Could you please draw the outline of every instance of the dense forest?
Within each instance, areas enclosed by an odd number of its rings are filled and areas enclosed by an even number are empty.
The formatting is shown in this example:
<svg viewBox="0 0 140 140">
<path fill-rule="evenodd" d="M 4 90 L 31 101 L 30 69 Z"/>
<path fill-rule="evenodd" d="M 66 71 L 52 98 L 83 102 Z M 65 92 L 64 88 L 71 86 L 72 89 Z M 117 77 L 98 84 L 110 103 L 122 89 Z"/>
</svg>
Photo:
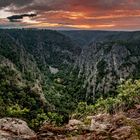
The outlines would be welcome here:
<svg viewBox="0 0 140 140">
<path fill-rule="evenodd" d="M 46 121 L 55 125 L 60 126 L 68 122 L 71 116 L 80 119 L 88 115 L 95 114 L 102 112 L 113 114 L 120 110 L 125 111 L 140 103 L 140 79 L 139 63 L 140 61 L 140 50 L 139 46 L 140 40 L 139 33 L 111 32 L 108 33 L 100 32 L 96 36 L 90 32 L 90 39 L 86 35 L 83 47 L 80 42 L 83 37 L 75 38 L 73 41 L 73 34 L 68 32 L 61 32 L 46 30 L 8 29 L 6 30 L 0 30 L 0 111 L 0 117 L 18 117 L 28 122 L 29 126 L 35 130 L 37 130 L 44 121 Z M 75 37 L 76 32 L 74 34 Z"/>
</svg>

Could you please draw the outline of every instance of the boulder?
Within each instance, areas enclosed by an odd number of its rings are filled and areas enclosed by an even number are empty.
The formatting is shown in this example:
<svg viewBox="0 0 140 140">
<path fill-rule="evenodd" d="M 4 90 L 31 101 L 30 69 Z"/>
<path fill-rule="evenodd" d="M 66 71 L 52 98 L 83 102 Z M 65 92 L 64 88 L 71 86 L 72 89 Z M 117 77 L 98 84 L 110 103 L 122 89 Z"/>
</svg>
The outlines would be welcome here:
<svg viewBox="0 0 140 140">
<path fill-rule="evenodd" d="M 133 133 L 131 129 L 133 129 L 129 126 L 123 126 L 119 128 L 118 128 L 114 131 L 112 133 L 112 138 L 117 140 L 121 140 L 128 139 L 131 137 L 132 133 Z"/>
<path fill-rule="evenodd" d="M 109 129 L 111 125 L 109 121 L 110 117 L 108 114 L 99 114 L 94 116 L 93 116 L 91 120 L 90 130 L 102 131 L 107 130 Z"/>
<path fill-rule="evenodd" d="M 90 130 L 97 130 L 95 131 L 99 130 L 100 131 L 107 130 L 108 126 L 109 125 L 105 123 L 101 123 L 97 122 L 93 119 L 92 118 L 91 123 Z"/>
<path fill-rule="evenodd" d="M 79 120 L 74 119 L 70 120 L 69 120 L 68 126 L 67 124 L 66 127 L 69 131 L 78 130 L 80 128 L 81 128 L 85 127 L 84 123 Z"/>
<path fill-rule="evenodd" d="M 83 124 L 80 120 L 72 119 L 71 121 L 70 119 L 68 125 L 73 126 L 78 125 L 82 125 Z"/>
<path fill-rule="evenodd" d="M 29 128 L 26 122 L 22 120 L 15 118 L 4 118 L 0 119 L 0 140 L 17 140 L 15 139 L 21 140 L 25 140 L 23 139 L 30 140 L 36 140 L 37 138 L 35 132 Z"/>
</svg>

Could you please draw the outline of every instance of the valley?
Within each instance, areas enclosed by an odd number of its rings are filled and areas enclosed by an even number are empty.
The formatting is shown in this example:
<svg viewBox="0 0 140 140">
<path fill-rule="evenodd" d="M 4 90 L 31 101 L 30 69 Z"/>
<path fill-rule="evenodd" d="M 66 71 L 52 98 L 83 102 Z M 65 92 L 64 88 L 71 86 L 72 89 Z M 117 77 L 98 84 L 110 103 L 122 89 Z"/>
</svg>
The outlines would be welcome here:
<svg viewBox="0 0 140 140">
<path fill-rule="evenodd" d="M 138 114 L 139 114 L 140 92 L 140 32 L 100 31 L 88 31 L 84 30 L 72 31 L 57 31 L 41 29 L 0 29 L 0 111 L 1 109 L 0 116 L 1 119 L 6 117 L 22 119 L 27 122 L 30 128 L 37 132 L 42 128 L 43 134 L 45 129 L 43 125 L 44 121 L 51 127 L 58 127 L 58 131 L 61 128 L 67 131 L 67 128 L 63 128 L 70 120 L 75 119 L 85 123 L 85 121 L 89 122 L 85 117 L 97 115 L 103 113 L 114 115 L 120 112 L 124 112 L 124 116 L 127 120 L 131 119 L 135 122 L 129 111 L 132 109 Z M 90 133 L 91 129 L 86 129 L 82 123 L 81 128 L 77 127 L 77 133 L 73 132 L 76 128 L 72 128 L 72 136 L 81 135 L 80 130 Z M 113 124 L 111 117 L 107 120 L 117 128 L 117 124 Z M 105 123 L 107 116 L 100 122 Z M 138 128 L 137 133 L 139 133 L 139 124 L 136 124 Z M 139 123 L 139 115 L 137 115 L 138 122 Z M 111 129 L 108 125 L 106 129 Z M 132 138 L 140 136 L 134 135 Z M 113 135 L 112 131 L 109 135 Z M 121 116 L 123 120 L 125 119 Z"/>
</svg>

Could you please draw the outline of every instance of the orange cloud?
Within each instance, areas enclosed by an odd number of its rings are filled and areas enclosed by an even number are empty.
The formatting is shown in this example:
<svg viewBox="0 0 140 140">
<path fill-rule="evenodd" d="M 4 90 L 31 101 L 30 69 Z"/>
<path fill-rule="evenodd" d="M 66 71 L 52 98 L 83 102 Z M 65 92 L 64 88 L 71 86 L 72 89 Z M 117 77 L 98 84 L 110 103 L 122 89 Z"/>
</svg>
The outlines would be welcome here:
<svg viewBox="0 0 140 140">
<path fill-rule="evenodd" d="M 8 13 L 11 12 L 18 14 L 19 13 L 25 13 L 34 12 L 38 14 L 37 17 L 34 17 L 31 19 L 28 18 L 23 20 L 23 23 L 19 23 L 23 26 L 27 27 L 50 28 L 65 28 L 69 29 L 73 28 L 80 29 L 97 29 L 118 30 L 128 30 L 129 28 L 133 30 L 140 29 L 140 1 L 138 0 L 38 0 L 28 0 L 29 4 L 24 0 L 19 1 L 17 0 L 11 4 L 13 5 L 8 5 Z M 6 7 L 6 3 L 1 4 L 1 1 L 0 4 Z M 9 0 L 4 0 L 7 1 L 11 1 Z M 16 22 L 15 25 L 16 27 Z"/>
</svg>

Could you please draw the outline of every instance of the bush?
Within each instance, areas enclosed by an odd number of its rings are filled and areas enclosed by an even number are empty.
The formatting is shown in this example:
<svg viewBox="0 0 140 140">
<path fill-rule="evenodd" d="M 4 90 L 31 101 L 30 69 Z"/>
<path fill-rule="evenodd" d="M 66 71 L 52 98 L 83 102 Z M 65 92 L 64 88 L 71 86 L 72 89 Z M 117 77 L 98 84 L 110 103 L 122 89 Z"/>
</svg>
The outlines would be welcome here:
<svg viewBox="0 0 140 140">
<path fill-rule="evenodd" d="M 75 112 L 74 117 L 77 118 L 81 118 L 86 116 L 84 115 L 91 115 L 99 113 L 108 113 L 112 114 L 117 112 L 120 111 L 126 111 L 131 108 L 136 104 L 139 104 L 140 102 L 140 80 L 129 80 L 123 83 L 124 84 L 119 85 L 117 91 L 118 95 L 117 96 L 113 98 L 114 97 L 109 97 L 105 99 L 101 98 L 97 100 L 97 102 L 93 105 L 88 105 L 85 103 L 79 103 L 79 104 Z"/>
<path fill-rule="evenodd" d="M 57 113 L 48 112 L 47 114 L 43 112 L 45 111 L 41 110 L 38 110 L 38 113 L 36 118 L 31 120 L 29 123 L 29 126 L 35 130 L 36 130 L 45 122 L 50 123 L 48 124 L 59 125 L 62 123 L 63 119 L 63 117 L 62 116 L 57 114 Z"/>
<path fill-rule="evenodd" d="M 35 130 L 39 130 L 37 129 L 42 125 L 44 121 L 48 121 L 49 119 L 47 115 L 45 115 L 47 114 L 43 112 L 43 109 L 41 112 L 37 114 L 37 117 L 33 119 L 29 122 L 29 126 Z"/>
<path fill-rule="evenodd" d="M 25 115 L 29 113 L 29 109 L 25 108 L 21 109 L 21 108 L 17 103 L 16 105 L 12 105 L 14 106 L 7 107 L 7 113 L 9 117 L 23 117 Z"/>
</svg>

